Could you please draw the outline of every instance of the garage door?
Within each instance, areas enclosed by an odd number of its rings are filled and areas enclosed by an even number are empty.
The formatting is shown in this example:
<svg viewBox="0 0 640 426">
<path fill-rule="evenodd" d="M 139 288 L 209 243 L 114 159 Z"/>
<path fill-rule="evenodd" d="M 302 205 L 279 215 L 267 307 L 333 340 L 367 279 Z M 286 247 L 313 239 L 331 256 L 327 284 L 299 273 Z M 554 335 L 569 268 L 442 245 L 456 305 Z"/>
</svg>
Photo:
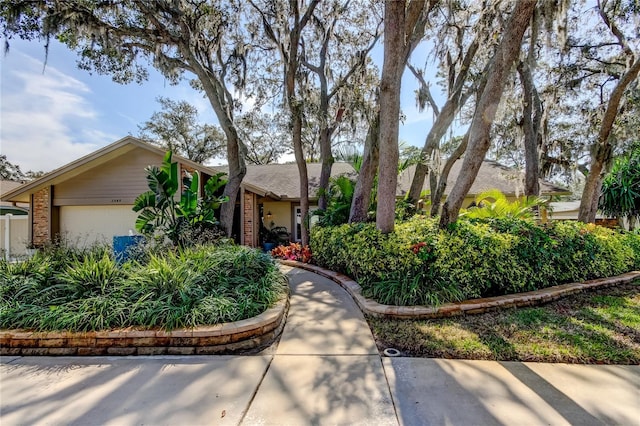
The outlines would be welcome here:
<svg viewBox="0 0 640 426">
<path fill-rule="evenodd" d="M 85 247 L 97 243 L 104 243 L 111 244 L 113 236 L 122 235 L 128 235 L 130 230 L 135 231 L 135 222 L 137 215 L 132 209 L 132 205 L 119 205 L 115 206 L 108 205 L 104 206 L 60 206 L 60 232 L 73 244 L 80 247 Z"/>
</svg>

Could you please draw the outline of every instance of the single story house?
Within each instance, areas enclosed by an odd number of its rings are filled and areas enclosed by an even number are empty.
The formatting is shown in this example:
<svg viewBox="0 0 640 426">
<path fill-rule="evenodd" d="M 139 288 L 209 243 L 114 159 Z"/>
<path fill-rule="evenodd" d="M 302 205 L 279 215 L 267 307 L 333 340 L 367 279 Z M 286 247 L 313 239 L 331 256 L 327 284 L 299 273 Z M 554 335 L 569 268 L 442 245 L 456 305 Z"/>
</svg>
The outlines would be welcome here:
<svg viewBox="0 0 640 426">
<path fill-rule="evenodd" d="M 97 242 L 110 242 L 113 236 L 126 235 L 134 228 L 137 215 L 132 209 L 135 198 L 148 189 L 145 170 L 148 165 L 161 165 L 165 151 L 131 136 L 127 137 L 5 193 L 0 197 L 3 201 L 27 203 L 30 207 L 28 218 L 28 240 L 36 245 L 41 245 L 62 235 L 77 246 Z M 300 194 L 297 164 L 248 165 L 236 208 L 233 233 L 237 241 L 248 246 L 258 246 L 260 226 L 284 226 L 290 231 L 292 240 L 300 240 Z M 471 201 L 478 193 L 496 187 L 506 194 L 516 194 L 512 171 L 492 162 L 485 162 L 469 196 Z M 208 167 L 174 155 L 181 170 L 201 173 L 201 186 L 211 176 L 225 169 L 224 167 Z M 320 164 L 308 164 L 310 202 L 312 211 L 317 203 L 317 191 L 319 184 Z M 398 196 L 403 197 L 411 184 L 412 170 L 409 169 L 399 176 Z M 349 163 L 334 163 L 331 176 L 347 174 L 356 177 L 356 172 Z M 543 195 L 563 195 L 568 191 L 541 181 Z M 453 168 L 448 187 L 452 187 L 459 169 Z"/>
<path fill-rule="evenodd" d="M 136 197 L 148 189 L 146 180 L 145 167 L 151 164 L 161 165 L 165 151 L 132 137 L 126 137 L 118 141 L 5 193 L 0 197 L 4 201 L 26 203 L 30 206 L 28 216 L 28 240 L 37 246 L 56 239 L 57 235 L 62 235 L 75 245 L 87 245 L 99 241 L 110 242 L 114 235 L 126 235 L 135 228 L 136 213 L 131 210 Z M 205 176 L 217 173 L 199 164 L 180 158 L 178 161 L 181 169 L 189 171 L 197 170 Z"/>
<path fill-rule="evenodd" d="M 73 244 L 85 246 L 98 242 L 110 242 L 113 236 L 126 235 L 135 230 L 136 213 L 132 209 L 135 200 L 138 195 L 148 190 L 145 169 L 149 165 L 160 165 L 166 151 L 128 135 L 120 140 L 44 175 L 39 178 L 2 193 L 0 199 L 13 203 L 26 203 L 30 208 L 28 214 L 28 240 L 38 247 L 61 235 Z M 297 166 L 293 164 L 249 166 L 241 188 L 241 194 L 237 203 L 233 233 L 237 241 L 248 246 L 258 246 L 260 226 L 263 219 L 266 226 L 285 226 L 292 234 L 292 239 L 300 239 L 300 196 Z M 208 167 L 175 155 L 173 159 L 178 162 L 180 170 L 200 173 L 202 186 L 211 175 L 227 170 L 223 167 Z M 320 164 L 309 164 L 310 193 L 314 201 L 319 184 Z M 353 167 L 344 163 L 337 163 L 333 169 L 333 175 L 354 173 Z"/>
<path fill-rule="evenodd" d="M 580 201 L 551 202 L 550 205 L 549 217 L 553 220 L 572 220 L 577 221 L 579 213 Z M 614 228 L 621 227 L 625 229 L 629 229 L 631 225 L 628 218 L 620 220 L 602 214 L 598 211 L 595 218 L 595 223 L 598 225 L 610 228 Z"/>
</svg>

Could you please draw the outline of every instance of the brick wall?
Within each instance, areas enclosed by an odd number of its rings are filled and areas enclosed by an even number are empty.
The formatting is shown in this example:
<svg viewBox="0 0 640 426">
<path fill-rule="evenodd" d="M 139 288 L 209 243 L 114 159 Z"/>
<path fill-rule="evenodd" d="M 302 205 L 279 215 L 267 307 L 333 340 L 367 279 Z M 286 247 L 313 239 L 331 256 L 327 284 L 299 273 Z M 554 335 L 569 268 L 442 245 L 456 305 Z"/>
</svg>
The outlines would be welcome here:
<svg viewBox="0 0 640 426">
<path fill-rule="evenodd" d="M 243 213 L 243 238 L 242 240 L 243 244 L 251 247 L 255 246 L 254 224 L 255 208 L 255 194 L 244 190 L 243 197 L 244 197 L 243 202 L 244 206 Z"/>
<path fill-rule="evenodd" d="M 49 219 L 50 220 L 51 215 L 50 208 L 51 208 L 50 195 L 51 195 L 50 186 L 37 192 L 33 196 L 33 243 L 38 246 L 46 243 L 51 240 Z"/>
</svg>

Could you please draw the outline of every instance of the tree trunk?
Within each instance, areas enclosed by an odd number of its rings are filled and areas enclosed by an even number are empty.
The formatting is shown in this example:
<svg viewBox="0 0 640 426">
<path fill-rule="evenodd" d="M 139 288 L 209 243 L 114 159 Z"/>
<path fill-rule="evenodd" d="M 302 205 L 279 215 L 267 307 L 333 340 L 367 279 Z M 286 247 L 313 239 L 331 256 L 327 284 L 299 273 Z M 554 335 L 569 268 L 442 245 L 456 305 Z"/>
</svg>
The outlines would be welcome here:
<svg viewBox="0 0 640 426">
<path fill-rule="evenodd" d="M 302 105 L 294 105 L 292 111 L 292 116 L 293 124 L 292 128 L 294 153 L 299 174 L 300 182 L 300 197 L 301 219 L 301 241 L 303 246 L 309 245 L 309 234 L 307 226 L 307 220 L 309 211 L 308 172 L 302 145 Z"/>
<path fill-rule="evenodd" d="M 523 88 L 523 117 L 524 137 L 525 159 L 525 195 L 528 197 L 536 197 L 540 194 L 539 177 L 540 171 L 538 145 L 542 113 L 542 106 L 536 89 L 534 84 L 529 65 L 522 61 L 520 61 L 517 68 Z"/>
<path fill-rule="evenodd" d="M 463 202 L 476 177 L 490 144 L 490 130 L 498 108 L 506 81 L 512 65 L 518 58 L 523 37 L 535 10 L 537 0 L 519 0 L 515 6 L 507 24 L 501 43 L 498 47 L 487 77 L 487 83 L 477 105 L 469 132 L 468 149 L 463 161 L 462 170 L 456 182 L 443 207 L 440 219 L 440 227 L 444 228 L 457 221 L 458 215 Z"/>
<path fill-rule="evenodd" d="M 433 157 L 433 153 L 440 145 L 440 141 L 453 121 L 455 116 L 474 91 L 471 89 L 463 94 L 464 83 L 467 79 L 471 64 L 479 47 L 477 37 L 469 46 L 464 57 L 458 74 L 455 78 L 455 82 L 452 87 L 449 87 L 450 94 L 441 111 L 436 113 L 436 119 L 426 138 L 422 153 L 422 161 L 417 165 L 408 196 L 409 199 L 414 202 L 419 199 L 426 175 L 430 172 L 428 165 L 425 162 Z M 432 203 L 434 203 L 433 195 L 437 184 L 437 176 L 431 169 L 430 180 Z"/>
<path fill-rule="evenodd" d="M 442 169 L 435 189 L 431 195 L 432 204 L 431 209 L 430 216 L 435 217 L 440 214 L 440 209 L 441 203 L 447 184 L 448 177 L 452 168 L 455 163 L 464 153 L 468 145 L 469 135 L 468 131 L 464 136 L 460 144 L 447 160 Z"/>
<path fill-rule="evenodd" d="M 292 143 L 300 180 L 301 235 L 301 243 L 306 246 L 309 242 L 309 234 L 306 222 L 308 217 L 309 209 L 308 172 L 303 149 L 302 138 L 302 134 L 303 108 L 302 101 L 296 98 L 296 79 L 299 69 L 299 59 L 298 55 L 301 33 L 306 24 L 309 20 L 319 0 L 312 0 L 309 5 L 303 17 L 301 19 L 298 1 L 290 1 L 290 5 L 293 9 L 289 17 L 294 19 L 294 25 L 289 32 L 289 40 L 288 53 L 285 63 L 285 90 L 287 102 L 290 110 L 292 125 Z"/>
<path fill-rule="evenodd" d="M 395 219 L 395 207 L 397 184 L 397 175 L 399 155 L 398 143 L 399 127 L 401 79 L 405 62 L 402 56 L 404 52 L 405 20 L 405 1 L 399 1 L 387 0 L 385 4 L 384 29 L 385 36 L 384 45 L 384 58 L 380 89 L 380 137 L 379 144 L 381 161 L 379 165 L 379 175 L 377 199 L 376 226 L 383 233 L 393 232 Z"/>
<path fill-rule="evenodd" d="M 587 223 L 595 223 L 598 202 L 600 195 L 602 180 L 602 173 L 606 170 L 605 166 L 608 161 L 612 151 L 612 147 L 610 141 L 610 134 L 617 115 L 620 103 L 623 95 L 628 85 L 635 80 L 640 71 L 640 59 L 639 57 L 621 78 L 611 94 L 600 128 L 597 140 L 591 150 L 592 156 L 590 169 L 586 179 L 581 201 L 578 217 L 579 221 Z"/>
<path fill-rule="evenodd" d="M 320 145 L 321 169 L 320 179 L 319 183 L 318 206 L 319 210 L 326 210 L 328 201 L 327 196 L 327 192 L 329 185 L 329 181 L 334 160 L 331 147 L 331 129 L 325 124 L 320 131 L 319 143 Z M 326 114 L 328 115 L 328 105 Z"/>
<path fill-rule="evenodd" d="M 220 224 L 222 228 L 226 233 L 228 237 L 232 236 L 234 216 L 235 209 L 241 184 L 243 179 L 246 174 L 246 166 L 242 152 L 240 148 L 240 142 L 234 127 L 230 132 L 224 131 L 227 135 L 227 157 L 229 170 L 228 175 L 228 181 L 224 188 L 223 195 L 229 196 L 229 202 L 221 204 L 220 217 Z"/>
<path fill-rule="evenodd" d="M 449 99 L 436 119 L 426 138 L 424 147 L 421 152 L 421 160 L 416 166 L 415 172 L 408 195 L 409 200 L 413 202 L 417 201 L 420 197 L 426 176 L 430 171 L 428 163 L 431 159 L 435 150 L 439 147 L 440 141 L 453 121 L 457 110 L 457 105 L 454 104 L 453 100 Z"/>
<path fill-rule="evenodd" d="M 221 204 L 220 219 L 220 225 L 228 237 L 232 236 L 235 206 L 242 181 L 246 173 L 246 148 L 238 136 L 237 130 L 233 121 L 231 110 L 231 106 L 223 104 L 224 100 L 224 88 L 209 78 L 209 72 L 200 65 L 194 57 L 191 62 L 194 68 L 194 72 L 198 77 L 219 121 L 221 127 L 225 134 L 227 142 L 228 181 L 224 188 L 223 195 L 229 196 L 229 202 Z"/>
<path fill-rule="evenodd" d="M 368 211 L 371 201 L 372 190 L 379 162 L 379 115 L 378 113 L 370 125 L 365 142 L 362 164 L 358 176 L 354 192 L 349 219 L 349 223 L 364 222 L 368 221 Z"/>
<path fill-rule="evenodd" d="M 318 192 L 318 208 L 321 210 L 326 210 L 328 202 L 327 195 L 332 166 L 334 162 L 331 146 L 331 138 L 333 131 L 329 122 L 329 106 L 330 98 L 326 73 L 326 66 L 327 52 L 330 39 L 330 34 L 335 24 L 335 19 L 325 33 L 319 59 L 319 65 L 315 67 L 309 65 L 310 70 L 316 73 L 318 77 L 320 85 L 320 98 L 319 113 L 320 121 L 319 138 L 321 170 Z"/>
</svg>

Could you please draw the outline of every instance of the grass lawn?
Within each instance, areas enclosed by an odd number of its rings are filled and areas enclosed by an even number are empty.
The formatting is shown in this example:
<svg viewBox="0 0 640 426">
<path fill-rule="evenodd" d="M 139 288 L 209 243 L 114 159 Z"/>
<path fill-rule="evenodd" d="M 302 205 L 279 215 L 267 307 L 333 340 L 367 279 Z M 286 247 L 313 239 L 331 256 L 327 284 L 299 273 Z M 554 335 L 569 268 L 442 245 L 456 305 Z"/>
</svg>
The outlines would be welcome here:
<svg viewBox="0 0 640 426">
<path fill-rule="evenodd" d="M 602 364 L 640 364 L 640 280 L 630 284 L 577 294 L 539 307 L 503 310 L 479 315 L 433 320 L 394 320 L 379 318 L 367 318 L 380 349 L 391 347 L 400 350 L 405 356 L 449 358 Z"/>
</svg>

